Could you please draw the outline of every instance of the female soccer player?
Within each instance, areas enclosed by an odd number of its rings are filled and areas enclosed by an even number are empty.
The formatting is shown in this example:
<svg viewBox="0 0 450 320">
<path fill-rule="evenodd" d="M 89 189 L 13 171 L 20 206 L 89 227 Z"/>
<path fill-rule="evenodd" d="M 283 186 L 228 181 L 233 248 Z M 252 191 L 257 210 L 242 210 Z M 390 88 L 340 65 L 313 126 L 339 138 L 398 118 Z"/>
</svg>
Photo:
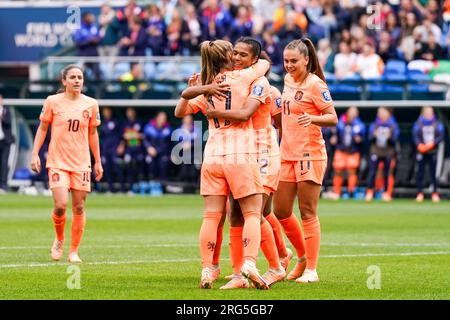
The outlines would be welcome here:
<svg viewBox="0 0 450 320">
<path fill-rule="evenodd" d="M 219 110 L 215 108 L 207 108 L 207 117 L 215 117 L 235 121 L 246 121 L 251 118 L 256 137 L 257 153 L 264 190 L 262 211 L 267 216 L 271 215 L 269 197 L 278 187 L 280 163 L 279 150 L 275 129 L 271 126 L 271 112 L 273 112 L 273 104 L 281 94 L 277 89 L 271 87 L 266 77 L 261 77 L 251 84 L 248 99 L 254 99 L 257 103 L 252 104 L 253 109 L 239 109 Z M 281 232 L 281 227 L 277 228 L 279 222 L 272 213 L 274 226 L 277 233 L 274 238 L 274 231 L 266 219 L 262 219 L 261 228 L 261 248 L 269 263 L 269 270 L 263 276 L 269 286 L 284 279 L 285 271 L 280 264 L 280 259 L 275 240 L 277 236 L 284 253 L 283 258 L 288 255 Z M 242 233 L 244 222 L 242 218 L 241 210 L 238 203 L 232 201 L 230 220 L 230 254 L 234 274 L 230 277 L 230 282 L 220 289 L 227 289 L 244 288 L 248 286 L 247 281 L 240 275 L 239 270 L 242 263 Z M 257 40 L 247 37 L 243 37 L 237 40 L 233 52 L 234 70 L 241 70 L 247 68 L 256 63 L 261 55 L 261 45 Z"/>
<path fill-rule="evenodd" d="M 100 181 L 103 175 L 97 129 L 100 124 L 99 106 L 96 100 L 81 94 L 84 78 L 82 69 L 75 65 L 67 65 L 62 72 L 62 84 L 65 88 L 62 92 L 49 96 L 45 101 L 40 117 L 40 124 L 36 134 L 32 153 L 31 166 L 32 170 L 38 174 L 41 170 L 41 162 L 38 154 L 43 143 L 49 127 L 51 124 L 51 136 L 46 167 L 48 168 L 49 184 L 53 194 L 54 206 L 52 218 L 53 218 L 56 234 L 56 238 L 51 249 L 52 260 L 59 261 L 63 255 L 64 239 L 64 229 L 66 218 L 66 210 L 68 202 L 68 192 L 72 193 L 72 237 L 68 260 L 72 263 L 82 263 L 78 255 L 78 250 L 85 226 L 85 203 L 87 195 L 91 188 L 90 182 L 91 168 L 90 148 L 94 156 L 95 161 L 94 170 L 96 181 Z"/>
<path fill-rule="evenodd" d="M 307 38 L 290 42 L 284 49 L 284 67 L 288 73 L 285 78 L 282 99 L 282 120 L 283 130 L 280 149 L 281 157 L 281 175 L 278 189 L 274 196 L 274 212 L 284 229 L 287 236 L 296 249 L 298 260 L 296 265 L 286 279 L 304 283 L 319 281 L 316 269 L 319 254 L 320 242 L 320 226 L 317 214 L 317 207 L 322 183 L 326 168 L 327 158 L 325 144 L 320 127 L 329 126 L 335 126 L 338 121 L 331 97 L 321 68 L 319 64 L 315 48 L 311 40 Z M 293 213 L 293 205 L 297 194 L 305 236 L 304 244 L 299 222 Z"/>
<path fill-rule="evenodd" d="M 368 187 L 366 194 L 366 201 L 372 201 L 374 192 L 376 175 L 381 162 L 383 164 L 384 178 L 384 191 L 382 197 L 383 201 L 392 201 L 392 188 L 390 188 L 391 180 L 393 185 L 393 172 L 396 153 L 395 146 L 400 133 L 398 125 L 390 111 L 385 107 L 378 108 L 376 120 L 369 126 L 370 156 L 370 165 Z"/>
<path fill-rule="evenodd" d="M 417 178 L 416 178 L 418 190 L 416 198 L 416 202 L 423 202 L 424 199 L 423 186 L 425 171 L 425 166 L 428 162 L 429 168 L 429 175 L 432 187 L 432 202 L 439 202 L 440 200 L 439 194 L 437 190 L 438 185 L 437 180 L 437 168 L 438 148 L 440 143 L 444 140 L 445 134 L 444 127 L 441 121 L 438 120 L 431 106 L 425 106 L 422 110 L 420 117 L 415 123 L 413 129 L 413 135 L 414 141 L 417 151 L 416 159 L 418 164 Z"/>
<path fill-rule="evenodd" d="M 359 117 L 359 110 L 354 106 L 347 109 L 346 113 L 341 116 L 338 123 L 334 137 L 336 141 L 336 149 L 332 165 L 334 170 L 333 184 L 334 198 L 340 199 L 345 170 L 348 172 L 348 192 L 352 198 L 356 185 L 357 187 L 357 172 L 360 165 L 361 151 L 365 135 L 365 126 Z"/>
<path fill-rule="evenodd" d="M 234 122 L 218 118 L 209 119 L 209 135 L 204 154 L 204 160 L 201 171 L 201 193 L 204 198 L 205 213 L 200 233 L 200 249 L 203 267 L 200 288 L 211 288 L 213 283 L 212 264 L 218 226 L 224 210 L 229 192 L 238 200 L 243 212 L 245 222 L 243 230 L 244 254 L 244 262 L 241 269 L 241 273 L 252 281 L 257 288 L 268 289 L 267 285 L 256 268 L 256 260 L 260 243 L 261 234 L 260 227 L 260 213 L 263 189 L 256 159 L 256 150 L 251 121 L 243 122 Z M 214 41 L 206 41 L 201 44 L 201 81 L 202 85 L 189 87 L 183 91 L 182 96 L 176 107 L 175 116 L 182 117 L 199 111 L 206 112 L 207 105 L 220 109 L 238 108 L 247 107 L 247 100 L 250 84 L 255 80 L 266 73 L 270 64 L 266 61 L 261 61 L 251 68 L 239 71 L 232 71 L 232 47 L 231 43 L 221 40 Z M 213 93 L 219 93 L 223 98 L 214 97 Z M 220 86 L 213 83 L 221 82 Z"/>
</svg>

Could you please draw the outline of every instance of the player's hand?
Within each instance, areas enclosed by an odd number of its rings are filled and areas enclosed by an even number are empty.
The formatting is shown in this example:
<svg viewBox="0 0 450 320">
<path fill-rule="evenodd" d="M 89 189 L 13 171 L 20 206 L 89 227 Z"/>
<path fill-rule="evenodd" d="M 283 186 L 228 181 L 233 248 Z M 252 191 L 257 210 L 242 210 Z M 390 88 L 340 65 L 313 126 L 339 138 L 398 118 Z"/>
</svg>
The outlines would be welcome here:
<svg viewBox="0 0 450 320">
<path fill-rule="evenodd" d="M 211 83 L 211 84 L 207 86 L 207 94 L 213 96 L 214 96 L 220 100 L 222 100 L 227 97 L 226 93 L 230 90 L 230 85 L 226 83 Z"/>
<path fill-rule="evenodd" d="M 103 176 L 103 168 L 101 163 L 95 163 L 94 167 L 95 179 L 97 182 L 101 180 Z"/>
<path fill-rule="evenodd" d="M 209 119 L 211 118 L 215 118 L 216 116 L 216 109 L 209 104 L 207 104 L 205 112 L 205 116 Z"/>
<path fill-rule="evenodd" d="M 200 80 L 199 75 L 201 74 L 197 73 L 193 73 L 191 77 L 189 78 L 188 82 L 188 86 L 190 87 L 199 85 L 199 78 Z"/>
<path fill-rule="evenodd" d="M 156 149 L 155 148 L 150 146 L 150 147 L 147 148 L 147 151 L 150 156 L 154 158 L 155 157 L 156 157 L 158 153 Z"/>
<path fill-rule="evenodd" d="M 305 112 L 304 114 L 299 117 L 297 121 L 299 125 L 305 127 L 309 126 L 312 122 L 312 116 Z"/>
<path fill-rule="evenodd" d="M 429 150 L 427 150 L 427 145 L 423 143 L 421 143 L 417 146 L 417 150 L 421 153 L 425 153 Z"/>
<path fill-rule="evenodd" d="M 39 156 L 40 155 L 32 155 L 31 162 L 30 166 L 32 171 L 36 173 L 40 173 L 41 171 L 41 162 Z"/>
<path fill-rule="evenodd" d="M 431 150 L 435 147 L 435 144 L 432 142 L 428 143 L 426 145 L 426 152 L 427 152 Z"/>
</svg>

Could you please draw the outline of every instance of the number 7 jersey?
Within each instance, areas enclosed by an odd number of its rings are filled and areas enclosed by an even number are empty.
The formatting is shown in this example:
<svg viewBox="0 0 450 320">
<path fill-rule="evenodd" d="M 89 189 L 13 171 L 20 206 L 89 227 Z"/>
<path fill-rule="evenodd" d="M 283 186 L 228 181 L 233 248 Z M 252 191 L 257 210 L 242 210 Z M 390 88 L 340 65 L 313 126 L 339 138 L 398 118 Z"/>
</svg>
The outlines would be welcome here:
<svg viewBox="0 0 450 320">
<path fill-rule="evenodd" d="M 52 95 L 46 99 L 40 116 L 40 120 L 51 125 L 51 136 L 46 167 L 71 171 L 80 171 L 84 172 L 91 171 L 91 159 L 90 155 L 88 133 L 89 127 L 97 127 L 101 124 L 98 104 L 95 99 L 83 95 L 76 101 L 72 101 L 66 98 L 64 93 Z"/>
<path fill-rule="evenodd" d="M 324 110 L 334 105 L 326 83 L 314 74 L 310 73 L 302 84 L 296 83 L 290 75 L 286 75 L 284 83 L 284 87 L 282 95 L 282 122 L 283 132 L 280 149 L 281 159 L 287 161 L 310 160 L 326 160 L 327 157 L 325 145 L 320 126 L 311 124 L 307 127 L 301 126 L 297 122 L 299 117 L 305 113 L 316 116 L 321 115 Z"/>
</svg>

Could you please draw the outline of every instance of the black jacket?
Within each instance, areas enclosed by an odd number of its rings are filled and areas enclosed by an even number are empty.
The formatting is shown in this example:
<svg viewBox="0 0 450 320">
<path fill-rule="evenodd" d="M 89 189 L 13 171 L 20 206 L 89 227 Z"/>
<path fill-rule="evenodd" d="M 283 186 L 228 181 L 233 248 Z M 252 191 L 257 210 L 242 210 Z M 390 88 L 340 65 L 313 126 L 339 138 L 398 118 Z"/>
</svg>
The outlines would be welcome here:
<svg viewBox="0 0 450 320">
<path fill-rule="evenodd" d="M 1 142 L 3 142 L 7 144 L 11 144 L 14 142 L 14 138 L 12 134 L 11 123 L 12 125 L 11 113 L 8 107 L 5 106 L 4 105 L 0 115 L 0 119 L 2 127 L 2 129 L 4 133 L 4 139 L 0 141 Z"/>
</svg>

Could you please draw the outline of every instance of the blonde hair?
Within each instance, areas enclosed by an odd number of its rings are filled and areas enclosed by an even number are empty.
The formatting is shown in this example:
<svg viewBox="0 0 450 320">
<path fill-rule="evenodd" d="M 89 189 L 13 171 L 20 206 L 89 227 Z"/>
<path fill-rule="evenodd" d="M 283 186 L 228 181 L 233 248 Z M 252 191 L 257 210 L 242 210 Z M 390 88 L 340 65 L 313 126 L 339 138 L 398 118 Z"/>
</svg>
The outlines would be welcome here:
<svg viewBox="0 0 450 320">
<path fill-rule="evenodd" d="M 201 58 L 201 80 L 203 85 L 213 83 L 215 76 L 219 73 L 221 68 L 229 66 L 232 62 L 230 58 L 233 48 L 231 43 L 227 41 L 221 40 L 216 40 L 212 41 L 206 41 L 202 42 L 200 46 Z"/>
<path fill-rule="evenodd" d="M 289 43 L 285 48 L 286 49 L 292 50 L 296 49 L 302 54 L 309 57 L 309 61 L 307 67 L 307 71 L 316 75 L 325 82 L 325 77 L 322 69 L 318 60 L 318 58 L 313 42 L 308 38 L 301 38 L 303 39 L 294 40 Z"/>
</svg>

